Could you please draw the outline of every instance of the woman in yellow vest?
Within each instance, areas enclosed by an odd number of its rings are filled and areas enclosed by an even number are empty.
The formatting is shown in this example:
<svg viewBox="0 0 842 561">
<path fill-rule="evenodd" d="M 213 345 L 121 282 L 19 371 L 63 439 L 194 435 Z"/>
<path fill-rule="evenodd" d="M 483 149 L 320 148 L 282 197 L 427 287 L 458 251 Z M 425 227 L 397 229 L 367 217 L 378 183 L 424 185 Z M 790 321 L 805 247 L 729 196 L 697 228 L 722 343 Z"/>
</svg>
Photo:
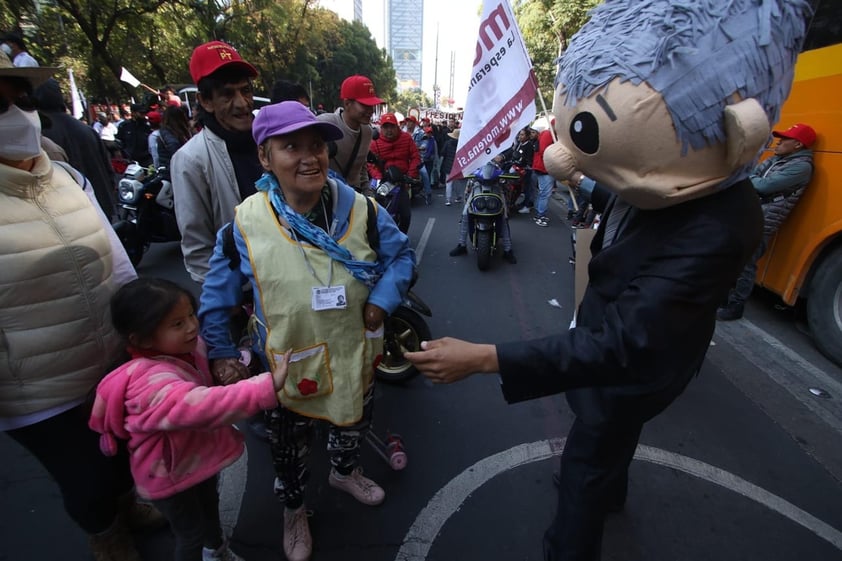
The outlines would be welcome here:
<svg viewBox="0 0 842 561">
<path fill-rule="evenodd" d="M 328 445 L 331 464 L 329 485 L 344 490 L 366 505 L 379 505 L 386 496 L 382 488 L 363 475 L 358 463 L 360 444 L 371 421 L 374 370 L 382 352 L 383 319 L 399 305 L 409 286 L 415 259 L 407 238 L 384 210 L 340 180 L 328 177 L 327 141 L 338 140 L 343 134 L 335 125 L 317 120 L 308 108 L 293 100 L 263 107 L 253 123 L 253 133 L 265 173 L 257 183 L 258 192 L 237 206 L 234 223 L 221 229 L 201 297 L 200 318 L 214 372 L 226 382 L 246 375 L 229 328 L 230 309 L 241 304 L 244 283 L 250 283 L 256 298 L 251 324 L 255 350 L 272 368 L 287 349 L 292 349 L 287 381 L 278 395 L 281 406 L 266 417 L 276 475 L 275 492 L 284 504 L 284 550 L 289 561 L 304 561 L 310 558 L 312 543 L 304 506 L 304 489 L 308 476 L 307 463 L 315 420 L 330 422 Z"/>
</svg>

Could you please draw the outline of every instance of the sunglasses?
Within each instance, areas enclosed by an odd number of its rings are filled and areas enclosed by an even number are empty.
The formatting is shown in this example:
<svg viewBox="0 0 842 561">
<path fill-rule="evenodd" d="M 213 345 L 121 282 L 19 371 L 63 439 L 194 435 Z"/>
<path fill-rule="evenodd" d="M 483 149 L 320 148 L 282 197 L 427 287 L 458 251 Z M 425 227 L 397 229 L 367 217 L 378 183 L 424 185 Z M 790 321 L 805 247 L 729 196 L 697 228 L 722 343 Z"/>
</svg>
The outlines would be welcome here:
<svg viewBox="0 0 842 561">
<path fill-rule="evenodd" d="M 15 98 L 10 101 L 4 98 L 0 98 L 0 114 L 6 113 L 12 105 L 17 106 L 20 110 L 29 112 L 37 109 L 35 101 L 30 95 L 25 93 Z"/>
</svg>

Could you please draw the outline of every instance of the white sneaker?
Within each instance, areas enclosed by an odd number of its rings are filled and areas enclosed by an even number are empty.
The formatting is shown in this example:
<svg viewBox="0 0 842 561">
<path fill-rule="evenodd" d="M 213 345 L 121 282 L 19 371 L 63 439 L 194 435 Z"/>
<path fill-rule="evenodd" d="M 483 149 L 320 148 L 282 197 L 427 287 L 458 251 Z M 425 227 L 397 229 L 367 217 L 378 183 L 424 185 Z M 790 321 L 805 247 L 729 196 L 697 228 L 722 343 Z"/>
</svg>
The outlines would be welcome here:
<svg viewBox="0 0 842 561">
<path fill-rule="evenodd" d="M 518 211 L 519 214 L 528 214 L 532 211 L 531 210 L 529 207 L 525 206 L 522 206 Z"/>
<path fill-rule="evenodd" d="M 347 492 L 360 502 L 366 505 L 372 506 L 379 505 L 385 498 L 385 492 L 381 487 L 371 480 L 362 475 L 362 468 L 358 466 L 352 473 L 346 476 L 342 476 L 332 468 L 329 477 L 329 484 L 333 487 Z"/>
<path fill-rule="evenodd" d="M 284 531 L 283 542 L 284 552 L 288 561 L 308 561 L 312 553 L 312 539 L 309 528 L 306 507 L 302 506 L 294 510 L 284 508 Z"/>
<path fill-rule="evenodd" d="M 202 561 L 244 561 L 244 559 L 233 552 L 230 548 L 227 541 L 218 549 L 214 550 L 207 548 L 203 548 L 202 553 Z"/>
</svg>

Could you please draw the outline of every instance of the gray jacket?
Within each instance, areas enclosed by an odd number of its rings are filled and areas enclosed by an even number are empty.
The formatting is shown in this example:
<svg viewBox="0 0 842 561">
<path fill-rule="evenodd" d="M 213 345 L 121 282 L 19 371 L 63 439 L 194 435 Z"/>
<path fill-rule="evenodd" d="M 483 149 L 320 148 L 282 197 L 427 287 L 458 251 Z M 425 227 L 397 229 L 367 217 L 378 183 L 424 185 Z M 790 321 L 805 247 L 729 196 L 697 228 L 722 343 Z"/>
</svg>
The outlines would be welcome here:
<svg viewBox="0 0 842 561">
<path fill-rule="evenodd" d="M 753 170 L 750 179 L 761 200 L 764 217 L 764 239 L 769 239 L 779 229 L 802 195 L 812 176 L 813 170 L 812 151 L 808 149 L 803 149 L 785 156 L 774 156 L 764 161 Z"/>
<path fill-rule="evenodd" d="M 209 261 L 215 245 L 217 231 L 224 225 L 234 219 L 234 208 L 241 202 L 241 198 L 233 166 L 224 140 L 205 127 L 201 132 L 194 136 L 172 156 L 171 173 L 177 222 L 182 236 L 181 246 L 187 271 L 196 282 L 203 283 L 209 269 Z"/>
</svg>

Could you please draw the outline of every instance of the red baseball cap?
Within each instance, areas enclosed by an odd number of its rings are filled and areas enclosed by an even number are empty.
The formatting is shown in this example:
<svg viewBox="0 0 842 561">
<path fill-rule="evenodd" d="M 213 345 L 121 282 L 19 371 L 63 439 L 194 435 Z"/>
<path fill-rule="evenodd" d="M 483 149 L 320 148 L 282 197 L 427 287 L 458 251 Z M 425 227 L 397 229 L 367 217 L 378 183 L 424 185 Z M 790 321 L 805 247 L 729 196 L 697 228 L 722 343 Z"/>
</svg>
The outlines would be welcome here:
<svg viewBox="0 0 842 561">
<path fill-rule="evenodd" d="M 395 126 L 399 126 L 396 116 L 392 113 L 388 113 L 381 116 L 379 121 L 381 126 L 385 124 L 390 124 Z"/>
<path fill-rule="evenodd" d="M 772 131 L 773 136 L 780 138 L 787 138 L 796 140 L 806 147 L 812 146 L 816 139 L 816 133 L 813 128 L 805 124 L 797 123 L 783 131 Z"/>
<path fill-rule="evenodd" d="M 147 119 L 151 124 L 160 125 L 162 120 L 162 114 L 157 111 L 152 111 L 147 114 Z"/>
<path fill-rule="evenodd" d="M 410 115 L 404 120 L 407 122 L 413 122 L 417 124 L 418 124 L 418 120 L 414 115 Z"/>
<path fill-rule="evenodd" d="M 195 84 L 198 84 L 200 80 L 212 74 L 223 67 L 235 66 L 241 68 L 251 77 L 256 77 L 258 72 L 252 65 L 244 61 L 236 50 L 232 46 L 220 41 L 213 41 L 197 46 L 192 53 L 189 65 L 190 74 Z"/>
<path fill-rule="evenodd" d="M 376 96 L 374 85 L 369 78 L 361 75 L 354 75 L 345 79 L 341 85 L 340 98 L 358 101 L 360 103 L 372 106 L 384 103 L 382 99 Z"/>
</svg>

